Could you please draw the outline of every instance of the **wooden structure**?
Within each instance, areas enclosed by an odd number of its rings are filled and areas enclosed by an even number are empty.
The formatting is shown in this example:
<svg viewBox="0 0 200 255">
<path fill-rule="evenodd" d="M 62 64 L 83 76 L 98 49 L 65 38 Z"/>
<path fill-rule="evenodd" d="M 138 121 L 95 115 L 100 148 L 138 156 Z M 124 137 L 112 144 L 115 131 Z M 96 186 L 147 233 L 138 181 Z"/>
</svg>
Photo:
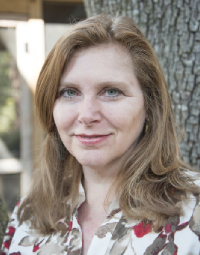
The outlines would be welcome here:
<svg viewBox="0 0 200 255">
<path fill-rule="evenodd" d="M 20 20 L 39 19 L 43 19 L 43 8 L 44 4 L 49 3 L 70 4 L 81 3 L 84 1 L 80 0 L 47 0 L 49 1 L 43 0 L 11 0 L 7 1 L 3 0 L 0 0 L 0 20 L 8 19 L 11 20 Z"/>
<path fill-rule="evenodd" d="M 13 56 L 15 58 L 18 69 L 20 73 L 21 98 L 21 160 L 16 164 L 18 172 L 22 171 L 21 178 L 21 196 L 24 196 L 28 192 L 30 185 L 33 166 L 33 159 L 37 157 L 37 153 L 43 141 L 44 135 L 36 120 L 34 113 L 34 107 L 33 100 L 36 82 L 41 68 L 45 58 L 45 22 L 44 18 L 45 14 L 44 9 L 47 6 L 51 6 L 54 4 L 61 5 L 68 4 L 68 6 L 72 6 L 74 4 L 82 4 L 82 0 L 52 0 L 48 1 L 42 0 L 8 0 L 10 1 L 0 0 L 0 27 L 10 27 L 15 28 L 16 34 L 16 42 L 10 41 L 6 33 L 2 34 L 0 33 L 1 40 L 6 44 L 9 51 Z M 4 169 L 0 169 L 0 175 L 5 173 Z M 45 17 L 51 17 L 47 12 Z M 9 172 L 17 172 L 14 169 Z M 53 10 L 52 13 L 56 13 Z"/>
</svg>

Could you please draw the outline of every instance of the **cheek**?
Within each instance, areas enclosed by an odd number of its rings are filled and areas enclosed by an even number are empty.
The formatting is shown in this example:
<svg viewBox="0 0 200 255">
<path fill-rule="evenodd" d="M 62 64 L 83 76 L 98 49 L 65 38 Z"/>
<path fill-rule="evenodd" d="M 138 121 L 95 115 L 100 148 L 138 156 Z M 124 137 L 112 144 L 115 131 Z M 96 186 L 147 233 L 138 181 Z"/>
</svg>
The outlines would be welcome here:
<svg viewBox="0 0 200 255">
<path fill-rule="evenodd" d="M 130 130 L 134 131 L 139 132 L 142 130 L 144 125 L 146 112 L 145 113 L 144 105 L 140 103 L 136 104 L 130 103 L 126 103 L 128 104 L 121 105 L 117 105 L 111 109 L 108 108 L 103 110 L 106 112 L 106 117 L 109 122 L 115 127 L 120 130 L 122 130 L 126 132 L 130 132 Z"/>
<path fill-rule="evenodd" d="M 65 128 L 68 128 L 74 120 L 75 116 L 75 113 L 68 108 L 61 104 L 55 104 L 53 111 L 53 115 L 54 121 L 58 130 L 61 130 Z"/>
</svg>

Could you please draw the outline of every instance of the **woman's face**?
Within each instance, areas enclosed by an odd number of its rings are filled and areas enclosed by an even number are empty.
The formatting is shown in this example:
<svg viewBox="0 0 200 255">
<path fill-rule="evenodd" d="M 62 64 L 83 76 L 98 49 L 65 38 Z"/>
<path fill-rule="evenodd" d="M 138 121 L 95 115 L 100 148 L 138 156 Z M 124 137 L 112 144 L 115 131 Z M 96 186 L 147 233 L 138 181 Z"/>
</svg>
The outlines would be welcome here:
<svg viewBox="0 0 200 255">
<path fill-rule="evenodd" d="M 95 46 L 80 50 L 75 53 L 65 68 L 61 77 L 57 100 L 55 102 L 53 114 L 56 126 L 62 140 L 67 149 L 83 166 L 98 167 L 105 167 L 114 165 L 121 166 L 130 154 L 136 144 L 145 122 L 145 111 L 143 94 L 139 84 L 133 71 L 133 65 L 130 54 L 126 49 L 117 44 L 106 44 Z"/>
</svg>

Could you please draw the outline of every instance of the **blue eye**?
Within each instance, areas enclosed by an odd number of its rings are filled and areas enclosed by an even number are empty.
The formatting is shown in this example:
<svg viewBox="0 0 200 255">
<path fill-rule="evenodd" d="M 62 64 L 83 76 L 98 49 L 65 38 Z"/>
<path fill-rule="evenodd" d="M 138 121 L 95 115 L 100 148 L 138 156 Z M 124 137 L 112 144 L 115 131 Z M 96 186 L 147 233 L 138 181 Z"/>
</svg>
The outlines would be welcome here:
<svg viewBox="0 0 200 255">
<path fill-rule="evenodd" d="M 113 88 L 111 89 L 106 90 L 106 94 L 110 96 L 114 96 L 118 95 L 119 91 L 116 89 Z"/>
<path fill-rule="evenodd" d="M 76 95 L 76 91 L 72 90 L 73 89 L 69 89 L 65 91 L 64 96 L 66 93 L 66 96 L 72 97 Z"/>
<path fill-rule="evenodd" d="M 77 98 L 75 97 L 80 96 L 80 94 L 76 89 L 72 88 L 66 88 L 62 89 L 62 90 L 58 92 L 57 97 L 57 98 L 62 97 L 68 99 Z"/>
</svg>

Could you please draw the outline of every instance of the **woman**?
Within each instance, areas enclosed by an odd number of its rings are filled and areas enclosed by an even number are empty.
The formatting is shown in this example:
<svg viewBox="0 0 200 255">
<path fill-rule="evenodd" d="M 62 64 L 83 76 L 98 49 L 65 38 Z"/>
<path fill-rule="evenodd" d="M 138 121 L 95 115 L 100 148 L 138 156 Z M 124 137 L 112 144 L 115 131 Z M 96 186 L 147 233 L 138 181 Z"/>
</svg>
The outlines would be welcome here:
<svg viewBox="0 0 200 255">
<path fill-rule="evenodd" d="M 7 229 L 1 254 L 80 254 L 84 255 L 121 254 L 199 254 L 200 249 L 199 236 L 199 206 L 198 201 L 199 187 L 195 178 L 195 172 L 188 170 L 188 166 L 180 160 L 173 113 L 166 82 L 162 71 L 154 52 L 143 35 L 130 18 L 124 17 L 113 19 L 107 16 L 100 15 L 74 25 L 56 44 L 45 61 L 37 83 L 36 96 L 36 105 L 39 118 L 43 127 L 47 134 L 40 158 L 34 172 L 33 184 L 29 195 L 16 207 Z"/>
</svg>

